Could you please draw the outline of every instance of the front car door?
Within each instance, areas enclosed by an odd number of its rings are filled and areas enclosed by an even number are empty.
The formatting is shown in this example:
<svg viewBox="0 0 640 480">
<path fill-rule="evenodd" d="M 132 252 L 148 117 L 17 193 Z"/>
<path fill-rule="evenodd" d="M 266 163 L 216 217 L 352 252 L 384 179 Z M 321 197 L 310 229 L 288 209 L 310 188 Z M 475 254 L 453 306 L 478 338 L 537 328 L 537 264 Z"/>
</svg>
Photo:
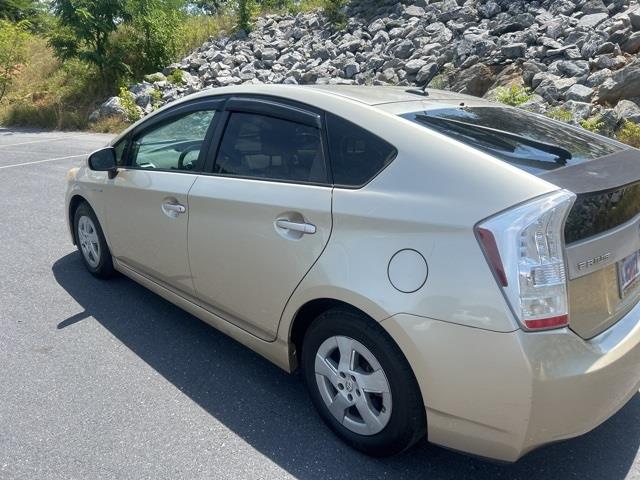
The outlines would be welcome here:
<svg viewBox="0 0 640 480">
<path fill-rule="evenodd" d="M 216 116 L 216 102 L 201 101 L 177 106 L 144 123 L 131 134 L 125 158 L 125 165 L 105 189 L 107 196 L 107 227 L 112 253 L 119 263 L 161 284 L 184 294 L 194 295 L 187 251 L 187 229 L 189 214 L 188 193 L 202 167 Z"/>
<path fill-rule="evenodd" d="M 211 151 L 212 174 L 199 177 L 189 193 L 189 253 L 196 294 L 204 306 L 225 319 L 266 340 L 274 340 L 281 314 L 289 297 L 320 255 L 329 238 L 332 225 L 331 210 L 332 194 L 326 161 L 321 115 L 296 107 L 259 99 L 232 98 L 227 101 L 217 136 L 219 147 Z"/>
</svg>

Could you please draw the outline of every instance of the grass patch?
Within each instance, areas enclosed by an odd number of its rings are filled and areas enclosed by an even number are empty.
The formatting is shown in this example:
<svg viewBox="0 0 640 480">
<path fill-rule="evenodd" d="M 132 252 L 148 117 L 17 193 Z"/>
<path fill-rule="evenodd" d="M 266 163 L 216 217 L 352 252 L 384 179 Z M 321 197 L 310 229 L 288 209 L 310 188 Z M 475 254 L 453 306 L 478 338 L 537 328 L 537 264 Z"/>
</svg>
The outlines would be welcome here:
<svg viewBox="0 0 640 480">
<path fill-rule="evenodd" d="M 131 124 L 122 118 L 117 116 L 113 116 L 111 117 L 102 118 L 97 121 L 93 123 L 89 124 L 88 130 L 97 133 L 112 133 L 116 134 L 122 132 Z"/>
<path fill-rule="evenodd" d="M 496 89 L 496 99 L 498 102 L 512 106 L 518 106 L 523 104 L 530 100 L 533 95 L 528 88 L 515 85 L 513 85 L 509 88 L 503 87 Z"/>
<path fill-rule="evenodd" d="M 235 15 L 227 12 L 223 12 L 215 16 L 203 15 L 194 15 L 186 17 L 184 28 L 184 33 L 179 50 L 179 57 L 183 57 L 189 54 L 211 38 L 226 35 L 233 31 L 237 21 Z"/>
<path fill-rule="evenodd" d="M 57 60 L 43 38 L 32 36 L 27 45 L 27 63 L 20 66 L 20 73 L 15 78 L 9 91 L 0 105 L 0 125 L 29 126 L 44 128 L 72 130 L 86 128 L 89 114 L 95 107 L 96 99 L 104 98 L 107 93 L 106 88 L 102 85 L 94 68 L 75 60 L 68 61 L 63 64 Z"/>
<path fill-rule="evenodd" d="M 633 122 L 627 120 L 618 131 L 616 134 L 616 138 L 620 141 L 636 148 L 640 148 L 640 125 Z"/>
</svg>

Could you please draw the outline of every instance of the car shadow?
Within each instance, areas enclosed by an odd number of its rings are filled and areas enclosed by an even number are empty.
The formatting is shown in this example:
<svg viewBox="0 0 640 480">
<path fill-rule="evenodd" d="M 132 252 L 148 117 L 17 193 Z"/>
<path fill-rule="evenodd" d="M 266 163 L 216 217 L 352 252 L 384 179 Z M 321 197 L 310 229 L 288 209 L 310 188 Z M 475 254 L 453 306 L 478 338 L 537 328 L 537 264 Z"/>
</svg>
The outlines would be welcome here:
<svg viewBox="0 0 640 480">
<path fill-rule="evenodd" d="M 303 479 L 342 477 L 357 478 L 389 476 L 396 478 L 479 478 L 594 478 L 623 479 L 632 467 L 640 444 L 640 395 L 636 395 L 620 412 L 595 430 L 579 438 L 545 447 L 530 454 L 515 464 L 498 464 L 448 451 L 423 441 L 409 451 L 389 459 L 372 459 L 343 446 L 321 422 L 307 397 L 300 375 L 289 375 L 243 346 L 125 277 L 118 277 L 110 281 L 97 280 L 86 272 L 78 252 L 73 252 L 54 262 L 53 273 L 59 284 L 85 311 L 60 321 L 56 328 L 63 329 L 88 318 L 96 320 L 144 361 L 219 421 L 264 455 L 294 476 Z"/>
</svg>

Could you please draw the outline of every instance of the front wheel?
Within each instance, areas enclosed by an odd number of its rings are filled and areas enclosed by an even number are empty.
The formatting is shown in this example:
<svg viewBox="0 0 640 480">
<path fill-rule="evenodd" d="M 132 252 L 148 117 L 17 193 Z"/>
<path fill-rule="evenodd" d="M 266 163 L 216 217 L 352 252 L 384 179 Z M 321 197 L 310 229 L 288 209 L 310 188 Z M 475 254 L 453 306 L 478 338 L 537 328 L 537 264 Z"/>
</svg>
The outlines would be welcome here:
<svg viewBox="0 0 640 480">
<path fill-rule="evenodd" d="M 380 457 L 396 454 L 410 447 L 426 433 L 425 410 L 415 377 L 404 355 L 382 327 L 361 313 L 350 309 L 336 308 L 321 314 L 311 325 L 305 335 L 302 354 L 303 373 L 313 402 L 323 419 L 335 433 L 351 446 L 367 454 Z"/>
<path fill-rule="evenodd" d="M 105 239 L 103 232 L 95 214 L 91 208 L 87 203 L 83 203 L 77 207 L 74 217 L 74 225 L 76 242 L 81 253 L 85 266 L 90 273 L 97 277 L 103 278 L 107 278 L 113 275 L 114 271 L 111 254 Z"/>
</svg>

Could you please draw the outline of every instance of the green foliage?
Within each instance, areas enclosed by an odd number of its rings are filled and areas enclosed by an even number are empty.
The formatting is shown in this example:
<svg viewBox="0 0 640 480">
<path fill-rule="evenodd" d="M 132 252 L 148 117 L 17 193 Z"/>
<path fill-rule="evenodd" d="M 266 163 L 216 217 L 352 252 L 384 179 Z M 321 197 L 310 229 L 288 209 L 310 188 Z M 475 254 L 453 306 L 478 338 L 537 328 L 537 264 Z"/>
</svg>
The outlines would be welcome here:
<svg viewBox="0 0 640 480">
<path fill-rule="evenodd" d="M 616 134 L 617 139 L 622 142 L 637 148 L 640 148 L 640 125 L 630 121 L 626 120 L 622 126 Z"/>
<path fill-rule="evenodd" d="M 338 28 L 342 28 L 346 25 L 347 17 L 345 10 L 346 5 L 348 4 L 348 0 L 325 0 L 324 10 L 326 15 L 328 19 L 334 26 Z"/>
<path fill-rule="evenodd" d="M 36 16 L 42 10 L 42 5 L 35 0 L 2 0 L 0 3 L 0 19 L 15 21 L 29 20 Z"/>
<path fill-rule="evenodd" d="M 159 69 L 174 60 L 181 48 L 183 29 L 183 0 L 54 0 L 54 11 L 58 20 L 57 28 L 49 37 L 50 44 L 61 60 L 77 58 L 96 66 L 101 75 L 103 83 L 112 87 L 121 80 L 128 77 L 139 78 L 146 73 Z"/>
<path fill-rule="evenodd" d="M 29 35 L 23 22 L 13 23 L 4 20 L 0 20 L 0 102 L 2 100 L 12 82 L 19 72 L 20 68 L 20 64 L 26 60 L 26 45 Z"/>
<path fill-rule="evenodd" d="M 219 14 L 224 9 L 227 2 L 224 0 L 194 0 L 196 1 L 190 2 L 193 6 L 208 15 L 212 15 Z"/>
<path fill-rule="evenodd" d="M 136 104 L 133 94 L 124 86 L 120 88 L 118 97 L 119 97 L 121 105 L 125 112 L 125 116 L 127 121 L 132 122 L 139 120 L 142 116 L 140 110 Z"/>
<path fill-rule="evenodd" d="M 594 133 L 603 133 L 605 127 L 605 123 L 603 122 L 602 117 L 598 115 L 593 117 L 586 120 L 581 121 L 580 124 L 583 128 L 590 131 Z"/>
<path fill-rule="evenodd" d="M 184 33 L 183 14 L 173 0 L 127 0 L 124 5 L 124 12 L 125 22 L 119 29 L 120 35 L 116 37 L 121 44 L 120 50 L 125 53 L 123 61 L 129 68 L 134 78 L 138 78 L 145 73 L 158 70 L 174 60 L 180 48 L 180 40 Z"/>
<path fill-rule="evenodd" d="M 161 91 L 154 89 L 153 88 L 150 93 L 152 109 L 155 110 L 160 106 L 160 103 L 162 99 L 162 95 Z"/>
<path fill-rule="evenodd" d="M 110 35 L 117 30 L 117 22 L 125 15 L 124 4 L 123 0 L 54 0 L 53 6 L 58 22 L 57 28 L 49 37 L 50 44 L 58 57 L 62 60 L 77 58 L 96 66 L 104 82 L 113 83 L 127 69 L 118 56 L 111 55 L 110 48 Z"/>
<path fill-rule="evenodd" d="M 181 69 L 177 69 L 167 76 L 167 80 L 171 83 L 176 85 L 180 85 L 184 84 L 184 73 Z"/>
<path fill-rule="evenodd" d="M 238 0 L 238 27 L 243 30 L 247 32 L 251 30 L 251 22 L 253 18 L 258 12 L 258 6 L 255 0 Z"/>
<path fill-rule="evenodd" d="M 144 80 L 151 83 L 162 81 L 166 80 L 166 77 L 162 74 L 158 72 L 155 73 L 147 75 L 144 76 Z"/>
<path fill-rule="evenodd" d="M 524 104 L 532 98 L 532 93 L 525 87 L 521 87 L 513 84 L 510 88 L 501 87 L 496 90 L 496 100 L 502 103 L 513 106 L 518 106 Z"/>
<path fill-rule="evenodd" d="M 568 123 L 574 120 L 573 115 L 570 111 L 559 107 L 549 110 L 545 115 L 555 120 L 556 120 Z"/>
</svg>

